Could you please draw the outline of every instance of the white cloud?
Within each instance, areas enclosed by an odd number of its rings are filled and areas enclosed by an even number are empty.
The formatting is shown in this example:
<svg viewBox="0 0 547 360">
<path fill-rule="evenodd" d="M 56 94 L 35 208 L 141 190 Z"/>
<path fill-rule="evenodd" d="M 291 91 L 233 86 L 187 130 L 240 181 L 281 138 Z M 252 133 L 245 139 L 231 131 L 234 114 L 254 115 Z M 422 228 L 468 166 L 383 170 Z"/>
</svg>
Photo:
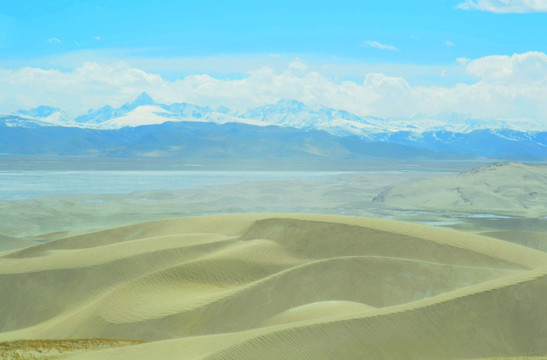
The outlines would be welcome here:
<svg viewBox="0 0 547 360">
<path fill-rule="evenodd" d="M 289 68 L 293 70 L 302 72 L 306 71 L 308 67 L 307 66 L 305 62 L 301 59 L 297 58 L 295 60 L 290 63 L 289 64 Z"/>
<path fill-rule="evenodd" d="M 445 45 L 449 47 L 451 47 L 455 46 L 455 43 L 449 40 L 447 40 L 446 42 L 445 40 Z"/>
<path fill-rule="evenodd" d="M 221 105 L 240 110 L 275 102 L 282 98 L 296 99 L 310 105 L 323 105 L 346 110 L 359 114 L 388 118 L 410 118 L 416 115 L 434 117 L 440 113 L 447 114 L 454 113 L 467 114 L 477 118 L 527 119 L 539 123 L 538 127 L 547 128 L 547 54 L 538 51 L 508 56 L 491 56 L 475 59 L 458 59 L 458 68 L 474 80 L 469 83 L 460 83 L 449 86 L 413 86 L 406 78 L 373 71 L 364 74 L 364 81 L 338 81 L 332 76 L 328 76 L 298 58 L 281 69 L 259 67 L 236 79 L 224 79 L 205 74 L 194 74 L 172 80 L 141 70 L 124 62 L 106 63 L 88 62 L 70 72 L 34 67 L 28 67 L 15 70 L 0 70 L 0 113 L 46 104 L 61 108 L 73 115 L 79 115 L 91 108 L 96 108 L 104 105 L 119 106 L 134 99 L 141 91 L 146 91 L 160 103 L 186 102 L 212 106 Z M 437 66 L 436 70 L 439 77 L 443 74 Z M 447 74 L 454 72 L 456 68 L 451 68 Z"/>
<path fill-rule="evenodd" d="M 83 113 L 89 108 L 102 106 L 106 104 L 120 105 L 144 89 L 159 88 L 163 80 L 159 76 L 147 73 L 139 69 L 129 68 L 123 61 L 110 65 L 102 65 L 95 63 L 87 63 L 71 72 L 63 72 L 59 70 L 27 67 L 16 70 L 0 70 L 0 92 L 5 98 L 5 102 L 0 105 L 1 110 L 8 105 L 10 111 L 17 110 L 13 107 L 22 108 L 28 108 L 43 104 L 59 107 L 74 115 Z"/>
<path fill-rule="evenodd" d="M 96 36 L 93 38 L 97 41 L 100 41 L 102 39 L 101 36 Z"/>
<path fill-rule="evenodd" d="M 47 40 L 48 43 L 57 44 L 61 44 L 62 42 L 61 40 L 55 37 L 52 37 L 48 39 Z"/>
<path fill-rule="evenodd" d="M 396 51 L 399 49 L 392 45 L 383 44 L 377 41 L 365 41 L 363 44 L 363 46 L 367 46 L 383 50 Z"/>
<path fill-rule="evenodd" d="M 498 13 L 520 13 L 543 12 L 547 12 L 547 0 L 466 0 L 457 6 L 459 9 L 470 10 L 474 9 Z"/>
<path fill-rule="evenodd" d="M 470 59 L 464 57 L 461 57 L 457 58 L 457 60 L 458 64 L 462 65 L 462 66 L 467 64 L 470 60 Z"/>
<path fill-rule="evenodd" d="M 517 84 L 531 85 L 536 84 L 542 84 L 547 86 L 547 54 L 540 52 L 529 52 L 521 54 L 515 54 L 511 56 L 488 56 L 471 61 L 466 65 L 466 70 L 469 74 L 481 79 L 482 81 L 492 83 L 498 83 L 506 85 Z"/>
</svg>

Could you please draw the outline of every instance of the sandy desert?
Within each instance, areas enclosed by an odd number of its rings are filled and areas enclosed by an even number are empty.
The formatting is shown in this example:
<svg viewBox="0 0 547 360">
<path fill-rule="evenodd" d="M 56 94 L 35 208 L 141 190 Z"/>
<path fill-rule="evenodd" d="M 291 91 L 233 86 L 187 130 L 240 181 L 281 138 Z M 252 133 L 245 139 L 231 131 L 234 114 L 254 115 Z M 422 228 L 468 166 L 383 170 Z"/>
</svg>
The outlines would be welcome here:
<svg viewBox="0 0 547 360">
<path fill-rule="evenodd" d="M 65 359 L 441 359 L 540 358 L 547 354 L 547 253 L 493 238 L 434 227 L 391 221 L 339 216 L 281 214 L 234 214 L 193 217 L 150 222 L 73 236 L 6 253 L 0 258 L 0 342 L 0 349 L 19 339 L 119 339 L 145 342 L 110 348 L 106 345 L 53 353 Z M 5 351 L 8 359 L 52 358 L 51 352 L 23 351 L 16 357 Z"/>
</svg>

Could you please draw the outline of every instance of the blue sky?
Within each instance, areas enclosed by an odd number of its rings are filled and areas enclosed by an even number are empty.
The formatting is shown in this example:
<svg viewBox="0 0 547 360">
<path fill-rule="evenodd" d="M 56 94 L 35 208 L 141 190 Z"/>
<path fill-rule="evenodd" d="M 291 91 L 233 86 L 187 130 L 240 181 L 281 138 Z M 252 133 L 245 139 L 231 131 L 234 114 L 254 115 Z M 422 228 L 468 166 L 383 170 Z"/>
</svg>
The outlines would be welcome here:
<svg viewBox="0 0 547 360">
<path fill-rule="evenodd" d="M 145 91 L 163 102 L 192 102 L 208 105 L 249 106 L 272 102 L 286 95 L 311 104 L 323 104 L 346 109 L 360 114 L 389 117 L 433 116 L 460 113 L 475 117 L 506 118 L 547 122 L 547 108 L 539 102 L 547 83 L 547 0 L 475 0 L 297 1 L 162 1 L 34 1 L 22 0 L 15 2 L 4 2 L 0 8 L 0 113 L 47 103 L 75 114 L 103 104 L 118 105 Z M 422 107 L 413 105 L 421 95 L 424 100 Z M 520 83 L 518 94 L 511 86 Z"/>
<path fill-rule="evenodd" d="M 277 1 L 261 2 L 239 1 L 179 1 L 167 0 L 159 2 L 141 1 L 24 1 L 4 2 L 0 10 L 1 52 L 3 60 L 14 60 L 13 65 L 21 65 L 30 59 L 86 50 L 117 49 L 131 50 L 133 55 L 149 57 L 183 57 L 244 54 L 280 54 L 307 57 L 338 58 L 356 61 L 422 64 L 447 64 L 459 57 L 475 58 L 488 55 L 520 53 L 532 50 L 546 52 L 547 17 L 545 13 L 511 14 L 498 14 L 484 11 L 459 9 L 460 0 L 382 1 Z M 377 49 L 367 45 L 367 41 L 396 47 L 395 51 Z"/>
</svg>

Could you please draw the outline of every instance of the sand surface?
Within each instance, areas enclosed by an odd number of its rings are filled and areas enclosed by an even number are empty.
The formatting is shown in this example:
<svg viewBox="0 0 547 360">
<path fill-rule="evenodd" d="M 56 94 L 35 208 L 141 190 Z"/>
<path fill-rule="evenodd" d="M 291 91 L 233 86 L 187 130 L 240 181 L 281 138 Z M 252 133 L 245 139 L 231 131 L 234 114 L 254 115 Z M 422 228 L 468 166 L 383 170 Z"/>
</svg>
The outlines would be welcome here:
<svg viewBox="0 0 547 360">
<path fill-rule="evenodd" d="M 435 227 L 381 220 L 336 216 L 281 214 L 233 214 L 183 218 L 149 222 L 77 235 L 55 234 L 56 239 L 32 247 L 0 253 L 0 341 L 27 339 L 109 338 L 138 340 L 146 343 L 118 348 L 62 354 L 67 359 L 377 359 L 443 359 L 540 358 L 547 354 L 547 253 L 494 238 Z"/>
<path fill-rule="evenodd" d="M 454 212 L 480 214 L 503 214 L 512 216 L 543 217 L 547 216 L 547 165 L 541 164 L 507 163 L 493 163 L 458 174 L 402 184 L 396 186 L 376 196 L 374 200 L 393 208 L 426 210 L 431 211 L 445 211 L 452 208 Z"/>
</svg>

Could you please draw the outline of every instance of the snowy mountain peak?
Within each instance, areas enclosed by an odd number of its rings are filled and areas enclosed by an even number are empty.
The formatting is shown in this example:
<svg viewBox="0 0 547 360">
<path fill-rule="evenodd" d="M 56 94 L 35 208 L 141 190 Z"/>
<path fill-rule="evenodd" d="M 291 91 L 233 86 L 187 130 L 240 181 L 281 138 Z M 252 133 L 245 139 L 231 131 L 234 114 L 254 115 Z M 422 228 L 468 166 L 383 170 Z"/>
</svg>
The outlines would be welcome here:
<svg viewBox="0 0 547 360">
<path fill-rule="evenodd" d="M 316 104 L 308 105 L 297 100 L 281 99 L 275 103 L 264 105 L 243 111 L 234 111 L 220 106 L 214 107 L 196 105 L 188 103 L 175 103 L 168 105 L 157 103 L 144 91 L 133 101 L 116 108 L 108 105 L 88 112 L 73 119 L 68 117 L 58 109 L 48 106 L 42 106 L 29 110 L 21 110 L 10 117 L 9 123 L 13 126 L 27 122 L 48 126 L 72 126 L 84 128 L 109 129 L 157 124 L 165 122 L 208 122 L 220 124 L 229 123 L 242 123 L 263 126 L 273 125 L 312 130 L 322 130 L 338 136 L 355 135 L 371 139 L 377 134 L 400 133 L 392 136 L 400 137 L 407 132 L 413 133 L 413 139 L 425 132 L 435 132 L 437 136 L 443 137 L 443 131 L 448 132 L 468 133 L 483 129 L 511 129 L 525 132 L 530 130 L 545 131 L 547 127 L 524 119 L 517 120 L 493 119 L 476 119 L 467 114 L 451 113 L 443 113 L 433 116 L 419 114 L 411 118 L 396 118 L 384 119 L 358 115 L 351 112 Z M 511 139 L 518 135 L 507 133 L 495 134 Z"/>
<path fill-rule="evenodd" d="M 280 111 L 301 111 L 308 107 L 303 103 L 299 101 L 295 100 L 287 99 L 280 99 L 273 107 Z"/>
<path fill-rule="evenodd" d="M 75 125 L 70 117 L 58 108 L 43 105 L 29 110 L 20 110 L 14 113 L 12 118 L 12 124 L 22 124 L 22 122 L 27 123 L 24 125 L 17 125 L 26 127 L 29 126 L 66 126 L 70 127 Z M 13 119 L 20 119 L 14 122 Z"/>
<path fill-rule="evenodd" d="M 148 93 L 144 92 L 143 91 L 131 104 L 127 104 L 129 105 L 133 108 L 135 108 L 139 106 L 148 105 L 156 105 L 156 102 L 150 97 Z"/>
<path fill-rule="evenodd" d="M 89 110 L 88 113 L 77 117 L 75 120 L 76 123 L 83 124 L 88 127 L 102 124 L 112 119 L 123 117 L 139 107 L 146 106 L 158 105 L 146 92 L 142 92 L 133 102 L 124 105 L 119 108 L 114 108 L 108 105 L 104 106 L 97 110 Z"/>
<path fill-rule="evenodd" d="M 173 114 L 166 110 L 156 105 L 142 105 L 118 117 L 112 118 L 99 124 L 101 129 L 119 129 L 125 127 L 135 127 L 145 125 L 153 125 L 162 124 L 169 121 L 172 121 Z"/>
<path fill-rule="evenodd" d="M 60 112 L 60 109 L 49 106 L 46 106 L 42 105 L 28 110 L 21 110 L 17 111 L 17 114 L 25 115 L 27 116 L 39 118 L 44 118 L 48 117 L 57 112 Z"/>
<path fill-rule="evenodd" d="M 85 124 L 98 124 L 107 120 L 110 119 L 115 111 L 111 106 L 107 105 L 97 110 L 90 109 L 86 114 L 76 117 L 75 120 L 76 123 Z"/>
</svg>

